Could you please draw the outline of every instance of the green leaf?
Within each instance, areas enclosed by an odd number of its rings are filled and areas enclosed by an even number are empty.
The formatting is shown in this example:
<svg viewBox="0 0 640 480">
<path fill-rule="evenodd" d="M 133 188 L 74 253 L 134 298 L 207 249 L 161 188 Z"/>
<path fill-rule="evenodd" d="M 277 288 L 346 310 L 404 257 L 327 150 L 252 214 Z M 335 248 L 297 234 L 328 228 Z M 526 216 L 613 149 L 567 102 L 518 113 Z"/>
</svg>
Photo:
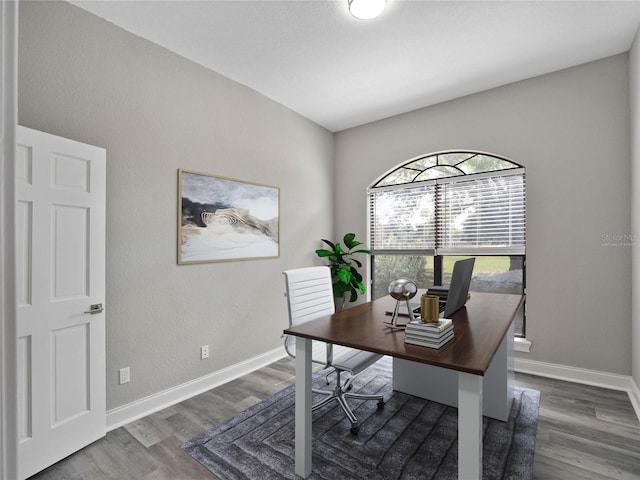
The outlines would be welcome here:
<svg viewBox="0 0 640 480">
<path fill-rule="evenodd" d="M 353 289 L 351 289 L 351 294 L 349 302 L 353 302 L 357 301 L 357 299 L 358 295 L 357 290 Z"/>
<path fill-rule="evenodd" d="M 347 287 L 344 283 L 338 282 L 333 285 L 334 298 L 340 298 L 344 297 L 346 290 L 347 292 Z"/>
<path fill-rule="evenodd" d="M 345 245 L 350 249 L 357 245 L 359 243 L 354 243 L 355 238 L 355 234 L 353 233 L 347 233 L 346 235 L 345 233 L 343 240 Z"/>
<path fill-rule="evenodd" d="M 343 267 L 339 269 L 338 273 L 338 277 L 339 281 L 345 284 L 349 284 L 350 283 L 353 276 L 353 274 L 347 269 Z"/>
<path fill-rule="evenodd" d="M 331 241 L 324 239 L 321 240 L 329 246 L 330 246 L 332 250 L 335 250 L 335 245 Z"/>
<path fill-rule="evenodd" d="M 327 257 L 334 256 L 334 252 L 324 249 L 319 249 L 314 252 L 320 257 Z"/>
<path fill-rule="evenodd" d="M 371 254 L 371 251 L 367 249 L 360 249 L 349 253 L 353 254 L 351 255 L 358 253 L 362 253 Z"/>
</svg>

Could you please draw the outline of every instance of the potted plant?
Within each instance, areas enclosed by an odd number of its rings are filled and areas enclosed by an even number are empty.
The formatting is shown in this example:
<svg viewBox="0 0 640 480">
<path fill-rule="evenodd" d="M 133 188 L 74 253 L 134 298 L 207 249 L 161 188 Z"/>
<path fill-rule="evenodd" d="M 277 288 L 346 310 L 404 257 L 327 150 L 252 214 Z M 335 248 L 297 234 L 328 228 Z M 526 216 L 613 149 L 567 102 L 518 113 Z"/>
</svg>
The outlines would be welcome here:
<svg viewBox="0 0 640 480">
<path fill-rule="evenodd" d="M 358 299 L 358 294 L 365 294 L 366 288 L 363 282 L 363 277 L 358 271 L 356 267 L 361 268 L 363 264 L 353 256 L 360 253 L 371 254 L 370 250 L 357 247 L 363 244 L 355 239 L 355 233 L 348 233 L 343 236 L 344 250 L 340 243 L 334 243 L 325 239 L 321 240 L 331 249 L 319 249 L 315 251 L 319 257 L 328 259 L 333 279 L 333 289 L 334 297 L 341 300 L 340 311 L 344 308 L 347 296 L 349 293 L 349 302 L 354 302 Z"/>
</svg>

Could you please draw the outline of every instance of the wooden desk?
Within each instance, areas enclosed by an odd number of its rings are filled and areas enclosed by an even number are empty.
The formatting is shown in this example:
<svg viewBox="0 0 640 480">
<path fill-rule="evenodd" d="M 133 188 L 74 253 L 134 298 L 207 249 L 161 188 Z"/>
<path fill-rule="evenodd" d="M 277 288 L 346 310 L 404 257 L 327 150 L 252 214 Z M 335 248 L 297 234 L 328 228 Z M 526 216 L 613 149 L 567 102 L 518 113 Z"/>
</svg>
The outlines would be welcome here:
<svg viewBox="0 0 640 480">
<path fill-rule="evenodd" d="M 458 371 L 458 443 L 459 447 L 458 464 L 458 476 L 465 479 L 482 478 L 482 419 L 483 377 L 489 368 L 493 358 L 511 327 L 524 296 L 473 292 L 466 306 L 452 316 L 454 323 L 454 340 L 440 350 L 404 344 L 404 331 L 392 331 L 382 323 L 389 318 L 385 312 L 394 301 L 387 297 L 286 329 L 284 333 L 298 337 L 296 344 L 295 455 L 295 472 L 305 478 L 310 475 L 312 467 L 311 458 L 311 340 L 318 340 L 374 352 L 397 358 L 451 370 Z"/>
</svg>

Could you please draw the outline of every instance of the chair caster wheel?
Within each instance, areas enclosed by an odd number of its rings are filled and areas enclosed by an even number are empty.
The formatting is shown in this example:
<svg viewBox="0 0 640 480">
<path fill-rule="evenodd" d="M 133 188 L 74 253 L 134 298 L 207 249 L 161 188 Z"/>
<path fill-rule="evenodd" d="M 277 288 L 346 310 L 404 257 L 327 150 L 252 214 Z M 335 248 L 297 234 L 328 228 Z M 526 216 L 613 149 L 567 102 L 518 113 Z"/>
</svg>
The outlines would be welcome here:
<svg viewBox="0 0 640 480">
<path fill-rule="evenodd" d="M 383 408 L 385 404 L 384 400 L 379 400 L 377 404 L 378 409 L 382 409 Z"/>
<path fill-rule="evenodd" d="M 359 426 L 352 426 L 350 430 L 351 434 L 354 435 L 358 435 L 359 431 Z"/>
</svg>

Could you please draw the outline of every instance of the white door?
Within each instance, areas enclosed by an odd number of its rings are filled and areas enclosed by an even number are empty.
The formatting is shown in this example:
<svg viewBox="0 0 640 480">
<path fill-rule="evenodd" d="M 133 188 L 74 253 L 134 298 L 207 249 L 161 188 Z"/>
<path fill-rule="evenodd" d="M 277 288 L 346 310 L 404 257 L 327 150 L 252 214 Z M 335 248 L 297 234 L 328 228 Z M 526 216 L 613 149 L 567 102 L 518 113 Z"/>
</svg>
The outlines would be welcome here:
<svg viewBox="0 0 640 480">
<path fill-rule="evenodd" d="M 16 161 L 17 210 L 16 215 L 17 243 L 18 429 L 18 467 L 21 480 L 32 475 L 105 435 L 106 429 L 105 366 L 105 314 L 102 310 L 105 299 L 105 217 L 106 153 L 104 149 L 18 126 Z"/>
</svg>

